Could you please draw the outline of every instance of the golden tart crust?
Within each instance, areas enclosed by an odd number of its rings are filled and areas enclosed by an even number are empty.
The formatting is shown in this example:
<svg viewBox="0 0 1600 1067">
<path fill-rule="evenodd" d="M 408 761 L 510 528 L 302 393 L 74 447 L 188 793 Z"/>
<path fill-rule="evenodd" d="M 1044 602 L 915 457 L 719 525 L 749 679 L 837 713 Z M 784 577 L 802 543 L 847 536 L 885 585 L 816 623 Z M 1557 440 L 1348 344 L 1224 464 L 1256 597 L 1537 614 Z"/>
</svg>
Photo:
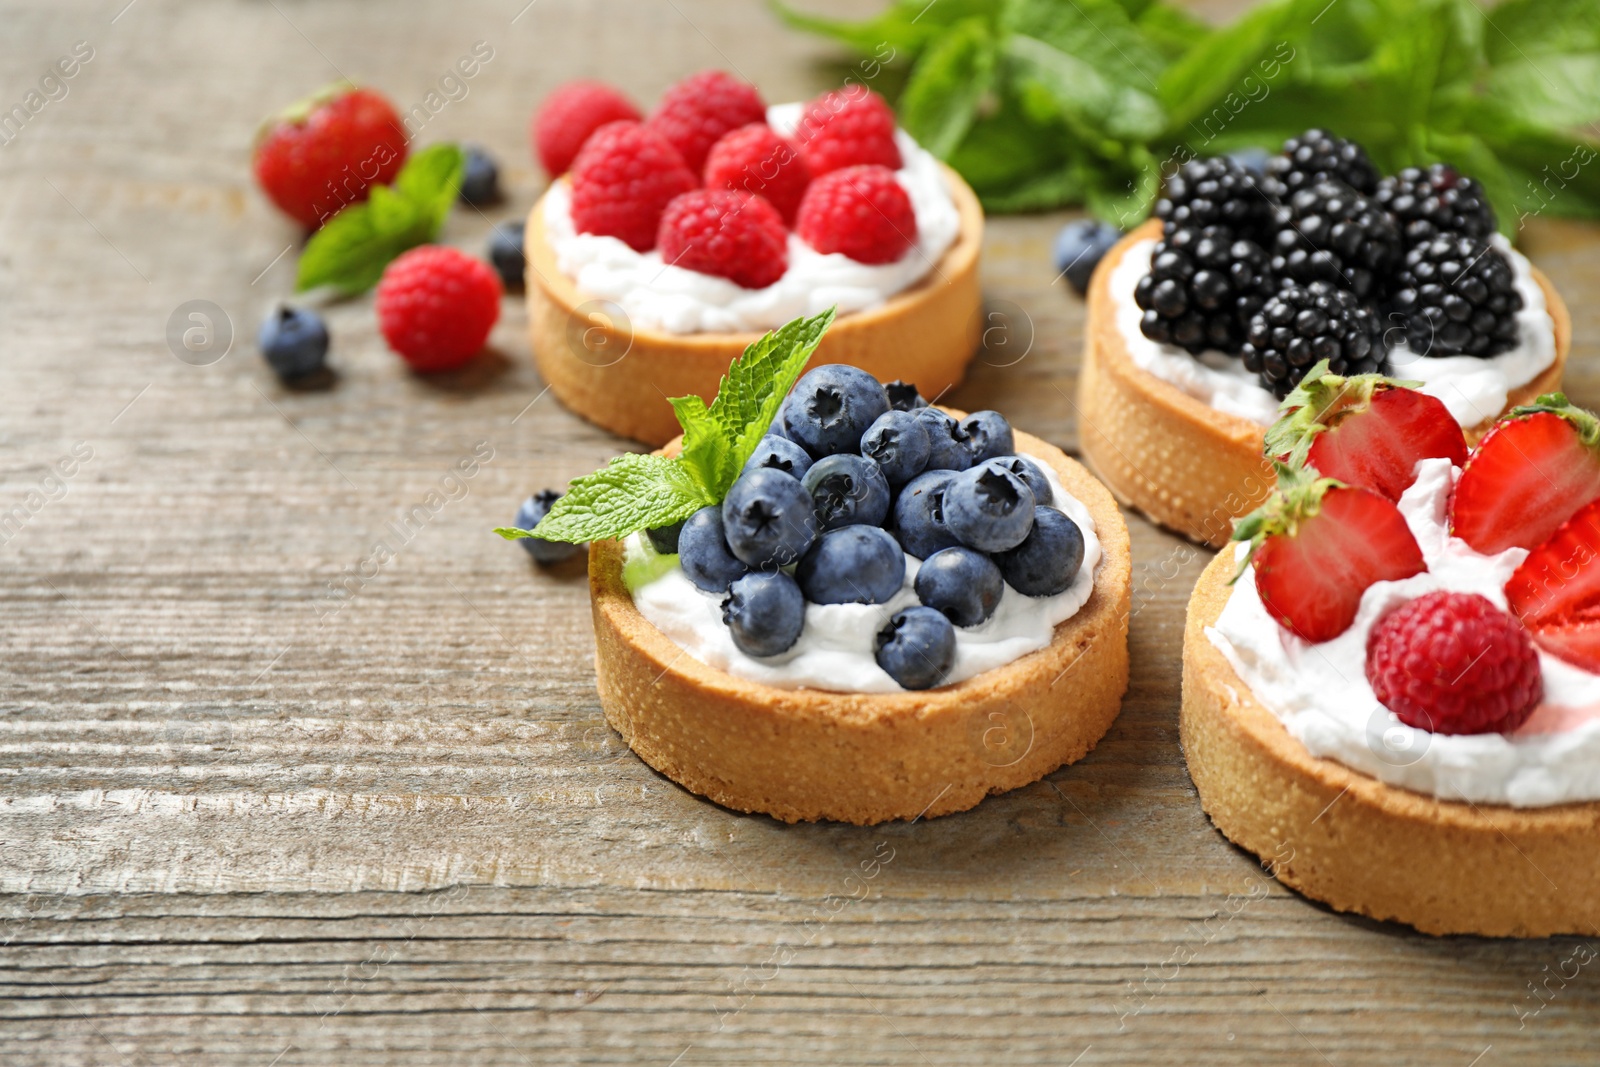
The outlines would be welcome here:
<svg viewBox="0 0 1600 1067">
<path fill-rule="evenodd" d="M 1190 773 L 1206 812 L 1225 837 L 1254 854 L 1285 884 L 1338 910 L 1406 923 L 1426 933 L 1521 937 L 1600 933 L 1600 801 L 1528 809 L 1445 801 L 1386 784 L 1331 760 L 1313 757 L 1256 698 L 1204 632 L 1218 618 L 1229 596 L 1234 554 L 1223 551 L 1205 569 L 1189 602 L 1184 641 L 1180 737 Z"/>
<path fill-rule="evenodd" d="M 538 371 L 564 405 L 582 417 L 615 433 L 659 447 L 680 432 L 667 398 L 695 394 L 710 402 L 729 366 L 760 333 L 706 333 L 679 335 L 617 323 L 603 301 L 587 297 L 561 272 L 545 230 L 543 197 L 531 210 L 525 229 L 530 341 Z M 978 266 L 984 219 L 977 197 L 953 169 L 943 168 L 960 217 L 958 238 L 922 280 L 875 308 L 840 316 L 828 332 L 810 364 L 845 363 L 863 368 L 882 381 L 903 380 L 915 383 L 924 396 L 935 397 L 962 379 L 979 346 L 982 328 Z"/>
<path fill-rule="evenodd" d="M 964 811 L 988 796 L 1026 785 L 1087 754 L 1114 721 L 1128 682 L 1127 632 L 1132 583 L 1128 530 L 1110 493 L 1079 464 L 1039 438 L 1017 432 L 1017 449 L 1051 464 L 1064 487 L 1091 512 L 1103 553 L 1093 592 L 1075 616 L 1057 626 L 1050 646 L 965 681 L 931 691 L 871 694 L 786 689 L 750 682 L 696 661 L 644 619 L 622 582 L 623 544 L 613 540 L 592 545 L 590 563 L 598 690 L 608 721 L 646 763 L 692 792 L 739 811 L 766 813 L 786 822 L 833 820 L 863 825 Z"/>
<path fill-rule="evenodd" d="M 1244 418 L 1218 411 L 1134 364 L 1117 327 L 1115 305 L 1110 289 L 1110 275 L 1133 244 L 1160 237 L 1161 222 L 1152 219 L 1130 233 L 1108 253 L 1093 276 L 1089 292 L 1085 348 L 1077 401 L 1083 457 L 1119 500 L 1162 525 L 1212 547 L 1222 547 L 1231 535 L 1233 520 L 1261 505 L 1276 483 L 1270 467 L 1263 459 L 1264 428 Z M 1544 275 L 1535 268 L 1534 276 L 1544 291 L 1556 336 L 1556 361 L 1533 380 L 1510 393 L 1508 407 L 1529 403 L 1537 396 L 1559 389 L 1571 342 L 1571 320 L 1565 304 Z M 1466 432 L 1473 442 L 1493 424 L 1492 418 Z"/>
</svg>

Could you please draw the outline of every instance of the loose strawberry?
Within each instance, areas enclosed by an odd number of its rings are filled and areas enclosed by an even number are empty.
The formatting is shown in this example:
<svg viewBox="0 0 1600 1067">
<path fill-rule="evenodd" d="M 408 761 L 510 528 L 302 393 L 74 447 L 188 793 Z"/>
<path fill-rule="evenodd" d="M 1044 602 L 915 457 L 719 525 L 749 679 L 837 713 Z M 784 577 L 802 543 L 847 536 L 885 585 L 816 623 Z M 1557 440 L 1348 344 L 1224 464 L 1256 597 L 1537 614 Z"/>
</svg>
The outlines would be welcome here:
<svg viewBox="0 0 1600 1067">
<path fill-rule="evenodd" d="M 1238 522 L 1233 539 L 1251 543 L 1250 559 L 1258 593 L 1269 614 L 1292 633 L 1311 643 L 1329 640 L 1344 632 L 1354 622 L 1364 590 L 1379 581 L 1404 579 L 1427 569 L 1419 547 L 1396 504 L 1368 489 L 1343 486 L 1332 479 L 1279 464 L 1279 489 L 1264 506 Z"/>
<path fill-rule="evenodd" d="M 1533 548 L 1543 543 L 1569 518 L 1600 495 L 1600 419 L 1591 413 L 1570 405 L 1562 393 L 1542 395 L 1534 405 L 1515 408 L 1483 438 L 1468 459 L 1453 494 L 1450 507 L 1451 532 L 1481 553 L 1494 554 L 1512 547 Z"/>
<path fill-rule="evenodd" d="M 259 184 L 281 210 L 308 227 L 319 226 L 348 204 L 366 200 L 371 185 L 391 182 L 407 156 L 407 131 L 392 105 L 379 93 L 340 82 L 268 119 L 254 149 L 253 166 Z"/>
<path fill-rule="evenodd" d="M 1414 481 L 1416 462 L 1426 458 L 1446 458 L 1459 467 L 1467 461 L 1468 451 L 1463 432 L 1442 401 L 1379 375 L 1343 376 L 1327 373 L 1325 363 L 1319 363 L 1284 401 L 1285 414 L 1267 433 L 1268 452 L 1293 464 L 1303 459 L 1323 476 L 1334 478 L 1347 485 L 1367 488 L 1395 502 Z"/>
<path fill-rule="evenodd" d="M 1509 605 L 1542 648 L 1589 671 L 1600 672 L 1600 499 L 1582 508 L 1525 559 L 1504 587 Z"/>
</svg>

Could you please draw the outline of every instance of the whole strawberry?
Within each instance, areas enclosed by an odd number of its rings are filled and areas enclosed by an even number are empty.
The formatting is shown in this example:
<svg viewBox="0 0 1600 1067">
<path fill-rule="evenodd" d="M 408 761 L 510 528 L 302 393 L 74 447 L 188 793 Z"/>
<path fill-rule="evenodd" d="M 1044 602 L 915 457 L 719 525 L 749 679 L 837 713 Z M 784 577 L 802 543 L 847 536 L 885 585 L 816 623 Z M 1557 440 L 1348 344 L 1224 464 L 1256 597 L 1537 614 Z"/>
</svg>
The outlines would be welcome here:
<svg viewBox="0 0 1600 1067">
<path fill-rule="evenodd" d="M 675 148 L 654 131 L 636 122 L 621 121 L 608 124 L 589 137 L 571 169 L 571 218 L 578 232 L 617 237 L 637 251 L 644 252 L 654 248 L 663 209 L 673 198 L 696 187 L 698 183 Z"/>
<path fill-rule="evenodd" d="M 365 200 L 372 185 L 392 182 L 407 157 L 407 133 L 399 115 L 387 99 L 374 91 L 338 82 L 266 121 L 254 149 L 253 166 L 258 183 L 283 212 L 308 227 L 318 227 L 347 205 Z"/>
<path fill-rule="evenodd" d="M 566 83 L 550 94 L 535 112 L 530 125 L 530 139 L 536 156 L 548 175 L 554 177 L 566 172 L 591 134 L 608 123 L 627 120 L 640 121 L 642 116 L 636 107 L 617 90 L 600 82 L 579 80 Z"/>
<path fill-rule="evenodd" d="M 704 184 L 707 189 L 728 189 L 762 196 L 776 209 L 787 225 L 793 223 L 803 196 L 811 180 L 811 171 L 796 146 L 779 135 L 764 123 L 753 123 L 726 134 L 712 147 L 704 168 Z"/>
<path fill-rule="evenodd" d="M 743 288 L 759 289 L 775 283 L 787 269 L 787 232 L 776 209 L 760 196 L 726 190 L 694 190 L 674 199 L 663 214 L 658 244 L 663 260 L 678 267 L 727 278 Z"/>
<path fill-rule="evenodd" d="M 748 124 L 765 121 L 765 104 L 753 86 L 723 71 L 707 70 L 689 76 L 668 89 L 646 124 L 674 146 L 692 172 L 698 177 L 711 147 L 725 134 Z"/>
<path fill-rule="evenodd" d="M 897 171 L 903 164 L 894 136 L 896 125 L 893 112 L 881 96 L 860 86 L 825 93 L 807 105 L 794 136 L 807 160 L 814 177 L 849 166 L 878 165 Z"/>
<path fill-rule="evenodd" d="M 795 225 L 796 233 L 810 246 L 821 253 L 840 253 L 865 264 L 886 264 L 900 259 L 917 240 L 918 229 L 911 201 L 891 170 L 883 166 L 865 165 L 836 170 L 812 181 L 801 203 Z"/>
<path fill-rule="evenodd" d="M 451 247 L 428 245 L 409 250 L 389 264 L 376 289 L 376 307 L 381 331 L 389 345 L 416 370 L 424 373 L 453 369 L 465 363 L 483 347 L 499 313 L 502 288 L 493 270 L 486 264 Z"/>
</svg>

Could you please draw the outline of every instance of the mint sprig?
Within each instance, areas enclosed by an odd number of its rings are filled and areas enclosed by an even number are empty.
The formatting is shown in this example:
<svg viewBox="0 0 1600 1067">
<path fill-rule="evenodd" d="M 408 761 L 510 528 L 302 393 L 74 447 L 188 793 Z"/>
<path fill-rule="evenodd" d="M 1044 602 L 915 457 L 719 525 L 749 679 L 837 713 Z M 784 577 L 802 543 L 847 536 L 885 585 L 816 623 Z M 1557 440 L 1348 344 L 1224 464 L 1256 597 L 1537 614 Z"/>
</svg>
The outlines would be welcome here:
<svg viewBox="0 0 1600 1067">
<path fill-rule="evenodd" d="M 454 143 L 429 146 L 409 158 L 390 186 L 374 185 L 367 200 L 345 207 L 312 236 L 299 262 L 296 289 L 301 291 L 328 285 L 345 295 L 356 295 L 376 285 L 388 263 L 409 249 L 435 240 L 456 199 L 464 167 L 464 154 Z"/>
<path fill-rule="evenodd" d="M 814 316 L 795 319 L 749 345 L 721 380 L 717 396 L 709 406 L 697 395 L 670 400 L 684 433 L 679 456 L 669 458 L 651 454 L 624 454 L 596 473 L 575 479 L 533 531 L 507 527 L 494 530 L 508 540 L 530 537 L 572 543 L 621 538 L 638 531 L 665 526 L 686 518 L 702 507 L 720 503 L 775 418 L 780 407 L 837 314 L 831 308 Z"/>
</svg>

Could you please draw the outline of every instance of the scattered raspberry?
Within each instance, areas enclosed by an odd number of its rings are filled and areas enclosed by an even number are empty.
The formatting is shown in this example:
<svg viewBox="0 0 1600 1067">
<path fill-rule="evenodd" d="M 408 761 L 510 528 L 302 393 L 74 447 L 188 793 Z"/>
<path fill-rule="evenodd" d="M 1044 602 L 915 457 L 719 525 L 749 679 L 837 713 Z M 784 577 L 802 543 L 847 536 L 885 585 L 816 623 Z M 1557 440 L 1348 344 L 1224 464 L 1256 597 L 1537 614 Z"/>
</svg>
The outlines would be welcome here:
<svg viewBox="0 0 1600 1067">
<path fill-rule="evenodd" d="M 407 156 L 407 133 L 392 104 L 378 93 L 340 83 L 290 107 L 267 121 L 254 149 L 254 171 L 259 184 L 280 210 L 308 227 L 318 226 L 349 204 L 366 200 L 371 185 L 391 183 Z"/>
<path fill-rule="evenodd" d="M 618 237 L 638 252 L 654 248 L 662 212 L 671 199 L 699 185 L 677 151 L 663 137 L 638 122 L 622 121 L 608 124 L 591 135 L 571 167 L 571 217 L 578 232 Z"/>
<path fill-rule="evenodd" d="M 728 190 L 694 190 L 678 197 L 669 204 L 661 220 L 659 246 L 664 262 L 684 268 L 727 278 L 744 288 L 759 289 L 775 283 L 787 269 L 787 232 L 777 210 L 762 197 Z"/>
<path fill-rule="evenodd" d="M 746 125 L 765 121 L 766 107 L 755 87 L 723 71 L 708 70 L 689 76 L 668 89 L 648 120 L 647 126 L 660 134 L 677 149 L 694 174 L 700 174 L 710 149 L 725 134 Z"/>
<path fill-rule="evenodd" d="M 881 96 L 859 85 L 847 89 L 828 92 L 807 105 L 795 137 L 815 177 L 849 166 L 875 164 L 897 171 L 902 165 L 902 159 L 894 138 L 896 124 L 893 112 Z"/>
<path fill-rule="evenodd" d="M 530 124 L 530 140 L 537 158 L 547 173 L 554 177 L 566 172 L 590 135 L 603 126 L 614 121 L 642 121 L 642 115 L 630 101 L 614 88 L 596 81 L 578 80 L 564 84 L 548 96 L 535 113 Z"/>
<path fill-rule="evenodd" d="M 780 136 L 764 123 L 753 123 L 724 135 L 712 148 L 706 160 L 704 178 L 706 187 L 738 190 L 762 196 L 777 210 L 786 223 L 792 224 L 811 177 L 810 168 L 795 145 Z"/>
<path fill-rule="evenodd" d="M 454 248 L 430 245 L 409 250 L 388 265 L 376 289 L 376 307 L 381 331 L 391 347 L 419 372 L 443 371 L 460 366 L 481 350 L 499 314 L 502 287 L 492 268 Z"/>
<path fill-rule="evenodd" d="M 802 200 L 796 222 L 796 233 L 813 248 L 822 253 L 840 252 L 864 264 L 883 264 L 899 260 L 916 241 L 918 233 L 915 215 L 908 195 L 887 166 L 868 165 L 847 167 L 814 179 Z"/>
<path fill-rule="evenodd" d="M 1390 612 L 1377 623 L 1368 638 L 1366 673 L 1378 699 L 1408 725 L 1440 734 L 1469 734 L 1513 731 L 1527 720 L 1544 696 L 1538 658 L 1529 635 L 1517 621 L 1481 595 L 1439 591 L 1419 597 Z"/>
</svg>

